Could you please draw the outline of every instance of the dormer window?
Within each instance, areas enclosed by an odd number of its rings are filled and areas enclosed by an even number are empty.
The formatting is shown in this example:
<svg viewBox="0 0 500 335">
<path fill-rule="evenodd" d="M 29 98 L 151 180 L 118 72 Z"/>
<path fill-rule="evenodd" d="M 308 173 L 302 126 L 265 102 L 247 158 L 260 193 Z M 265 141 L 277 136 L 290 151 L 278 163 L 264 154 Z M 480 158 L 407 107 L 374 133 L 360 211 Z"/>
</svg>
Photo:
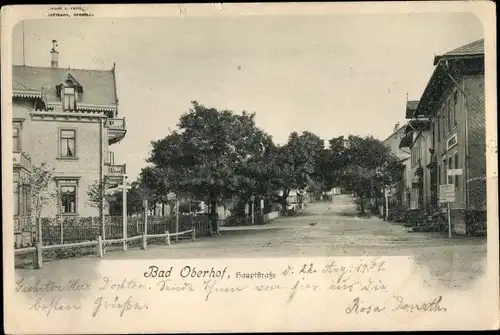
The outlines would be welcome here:
<svg viewBox="0 0 500 335">
<path fill-rule="evenodd" d="M 72 111 L 76 110 L 76 91 L 74 83 L 70 80 L 67 80 L 64 85 L 62 94 L 63 102 L 63 110 L 66 111 Z"/>
</svg>

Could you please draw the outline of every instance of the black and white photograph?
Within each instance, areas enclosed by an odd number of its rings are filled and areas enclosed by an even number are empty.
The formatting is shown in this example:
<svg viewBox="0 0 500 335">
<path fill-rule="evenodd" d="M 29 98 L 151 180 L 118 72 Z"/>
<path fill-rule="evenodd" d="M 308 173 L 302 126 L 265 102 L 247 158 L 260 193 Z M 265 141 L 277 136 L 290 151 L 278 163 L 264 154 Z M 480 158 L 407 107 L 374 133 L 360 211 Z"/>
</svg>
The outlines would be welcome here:
<svg viewBox="0 0 500 335">
<path fill-rule="evenodd" d="M 297 4 L 296 14 L 280 15 L 286 4 L 262 5 L 277 10 L 260 15 L 256 4 L 246 12 L 235 4 L 163 5 L 170 15 L 139 15 L 132 6 L 146 10 L 148 5 L 122 5 L 115 15 L 111 7 L 65 5 L 44 6 L 13 25 L 8 46 L 2 34 L 2 85 L 2 98 L 2 146 L 3 184 L 13 185 L 4 195 L 4 248 L 13 254 L 9 272 L 12 284 L 3 288 L 29 301 L 17 313 L 51 326 L 11 326 L 16 329 L 56 332 L 54 324 L 73 324 L 76 332 L 127 316 L 145 324 L 143 332 L 151 331 L 152 315 L 189 311 L 188 305 L 217 304 L 257 304 L 259 293 L 271 302 L 282 290 L 288 304 L 279 311 L 274 331 L 281 329 L 282 315 L 291 303 L 307 304 L 307 295 L 342 295 L 338 316 L 369 327 L 375 314 L 383 314 L 390 319 L 420 315 L 447 323 L 481 305 L 475 301 L 460 311 L 452 300 L 481 286 L 485 297 L 498 297 L 498 224 L 497 195 L 496 88 L 496 52 L 495 35 L 487 32 L 485 19 L 472 10 L 421 10 L 364 13 L 328 14 L 308 3 Z M 394 293 L 385 281 L 404 275 L 385 258 L 410 262 L 409 269 L 426 274 L 409 276 L 434 295 Z M 492 328 L 498 320 L 498 299 L 484 306 L 482 324 L 471 322 L 471 327 Z M 154 296 L 170 290 L 177 302 L 154 307 Z M 206 331 L 215 331 L 226 310 L 213 309 L 214 317 Z M 198 314 L 194 310 L 182 329 L 195 331 Z M 280 278 L 296 271 L 301 277 L 289 287 Z M 265 262 L 304 259 L 282 269 Z M 329 273 L 331 277 L 307 283 L 307 274 Z M 479 2 L 482 11 L 494 15 L 495 5 Z M 164 322 L 156 331 L 175 331 Z M 491 292 L 478 282 L 488 277 Z M 410 326 L 425 329 L 424 318 Z M 335 323 L 325 323 L 323 330 L 334 331 Z M 390 320 L 378 330 L 392 330 Z M 382 290 L 389 298 L 379 303 Z M 110 289 L 109 298 L 99 293 Z M 362 277 L 372 270 L 373 277 Z"/>
</svg>

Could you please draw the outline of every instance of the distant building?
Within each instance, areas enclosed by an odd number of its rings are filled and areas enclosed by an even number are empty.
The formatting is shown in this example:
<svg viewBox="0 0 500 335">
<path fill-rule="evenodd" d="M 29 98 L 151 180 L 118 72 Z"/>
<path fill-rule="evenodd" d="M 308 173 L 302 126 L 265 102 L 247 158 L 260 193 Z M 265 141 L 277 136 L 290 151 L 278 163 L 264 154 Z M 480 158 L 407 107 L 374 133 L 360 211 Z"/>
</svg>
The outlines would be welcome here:
<svg viewBox="0 0 500 335">
<path fill-rule="evenodd" d="M 410 206 L 406 196 L 406 191 L 408 187 L 407 183 L 410 167 L 407 163 L 411 154 L 400 146 L 401 139 L 406 135 L 407 128 L 406 124 L 400 127 L 398 123 L 392 134 L 382 142 L 385 145 L 390 148 L 393 155 L 397 157 L 402 166 L 402 179 L 386 190 L 389 202 L 391 206 L 407 208 Z"/>
<path fill-rule="evenodd" d="M 24 226 L 17 224 L 14 232 L 19 233 L 33 229 L 29 224 L 30 206 L 29 185 L 22 185 L 23 174 L 30 173 L 32 164 L 38 166 L 44 161 L 55 170 L 54 187 L 58 192 L 59 200 L 44 208 L 41 216 L 53 216 L 57 214 L 64 216 L 98 216 L 98 210 L 90 205 L 86 191 L 94 182 L 99 180 L 101 171 L 104 178 L 120 182 L 126 172 L 124 164 L 115 165 L 114 153 L 109 149 L 111 145 L 118 142 L 125 136 L 126 128 L 125 119 L 118 116 L 118 101 L 116 89 L 115 67 L 109 70 L 67 69 L 58 67 L 58 53 L 55 40 L 53 42 L 50 67 L 12 66 L 13 133 L 15 222 L 27 222 Z"/>
<path fill-rule="evenodd" d="M 416 115 L 416 111 L 418 106 L 419 101 L 408 101 L 405 116 L 408 121 L 406 128 L 405 135 L 400 144 L 400 148 L 407 148 L 410 150 L 409 169 L 407 174 L 409 191 L 410 195 L 408 201 L 409 209 L 420 209 L 434 211 L 435 207 L 433 202 L 435 199 L 431 199 L 431 181 L 430 174 L 425 172 L 426 166 L 430 163 L 432 147 L 431 143 L 432 139 L 430 128 L 430 122 L 428 118 Z"/>
</svg>

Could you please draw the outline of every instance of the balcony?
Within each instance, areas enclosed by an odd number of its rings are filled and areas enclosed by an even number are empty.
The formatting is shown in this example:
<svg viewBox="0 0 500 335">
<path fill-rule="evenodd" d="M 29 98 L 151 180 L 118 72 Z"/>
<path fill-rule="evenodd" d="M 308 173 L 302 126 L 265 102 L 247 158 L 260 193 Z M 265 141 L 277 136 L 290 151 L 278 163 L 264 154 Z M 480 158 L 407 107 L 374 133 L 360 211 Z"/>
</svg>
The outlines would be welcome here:
<svg viewBox="0 0 500 335">
<path fill-rule="evenodd" d="M 126 123 L 125 118 L 108 118 L 106 124 L 107 129 L 108 127 L 108 141 L 109 145 L 117 143 L 123 139 L 127 131 L 126 128 Z"/>
<path fill-rule="evenodd" d="M 25 153 L 21 152 L 14 152 L 13 155 L 13 167 L 16 168 L 21 168 L 26 170 L 27 171 L 31 171 L 32 166 L 31 161 L 31 160 Z"/>
</svg>

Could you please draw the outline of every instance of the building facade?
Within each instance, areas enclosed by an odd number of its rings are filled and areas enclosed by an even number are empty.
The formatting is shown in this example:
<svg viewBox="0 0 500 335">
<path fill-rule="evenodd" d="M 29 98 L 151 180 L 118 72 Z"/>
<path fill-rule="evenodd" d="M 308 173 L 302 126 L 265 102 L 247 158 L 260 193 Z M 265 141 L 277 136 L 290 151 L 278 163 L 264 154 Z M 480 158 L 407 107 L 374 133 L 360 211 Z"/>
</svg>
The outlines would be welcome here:
<svg viewBox="0 0 500 335">
<path fill-rule="evenodd" d="M 468 224 L 472 224 L 472 221 L 485 220 L 486 206 L 486 168 L 484 68 L 484 40 L 479 40 L 456 49 L 434 59 L 435 69 L 414 112 L 414 119 L 422 118 L 428 120 L 427 135 L 420 142 L 415 141 L 413 147 L 423 145 L 426 149 L 426 164 L 422 164 L 428 183 L 424 185 L 424 193 L 432 206 L 442 208 L 445 204 L 439 203 L 439 185 L 454 184 L 455 201 L 450 204 L 452 225 L 455 233 L 466 234 Z M 425 150 L 421 148 L 418 152 L 422 155 Z"/>
<path fill-rule="evenodd" d="M 409 191 L 408 204 L 408 209 L 419 209 L 432 212 L 429 206 L 432 206 L 431 195 L 431 177 L 426 168 L 429 163 L 431 158 L 432 140 L 432 135 L 430 129 L 430 122 L 428 118 L 419 116 L 415 114 L 419 101 L 408 101 L 405 116 L 408 121 L 406 127 L 406 132 L 400 143 L 400 148 L 405 148 L 410 151 L 409 168 L 407 172 L 408 184 L 407 186 Z"/>
<path fill-rule="evenodd" d="M 57 195 L 56 199 L 42 208 L 41 217 L 51 217 L 56 215 L 69 216 L 99 216 L 99 209 L 90 200 L 87 192 L 94 183 L 102 183 L 106 180 L 116 183 L 123 181 L 126 172 L 124 164 L 117 164 L 110 146 L 125 137 L 126 129 L 125 119 L 119 117 L 115 75 L 115 65 L 110 71 L 58 68 L 58 52 L 56 48 L 56 40 L 52 42 L 51 67 L 13 66 L 13 91 L 12 95 L 13 113 L 13 139 L 14 167 L 15 195 L 15 213 L 18 220 L 30 215 L 29 184 L 19 188 L 20 180 L 26 180 L 25 176 L 44 163 L 49 167 L 54 169 L 54 178 L 49 187 L 49 191 Z M 18 226 L 17 233 L 22 229 Z"/>
<path fill-rule="evenodd" d="M 408 179 L 411 167 L 408 163 L 410 157 L 410 153 L 407 149 L 400 146 L 401 139 L 406 136 L 407 128 L 406 124 L 400 127 L 398 123 L 395 127 L 394 131 L 388 138 L 383 141 L 383 144 L 390 148 L 393 155 L 397 157 L 402 166 L 402 178 L 386 191 L 388 198 L 389 208 L 409 208 L 409 202 L 406 195 L 406 189 L 409 188 L 411 180 Z"/>
</svg>

